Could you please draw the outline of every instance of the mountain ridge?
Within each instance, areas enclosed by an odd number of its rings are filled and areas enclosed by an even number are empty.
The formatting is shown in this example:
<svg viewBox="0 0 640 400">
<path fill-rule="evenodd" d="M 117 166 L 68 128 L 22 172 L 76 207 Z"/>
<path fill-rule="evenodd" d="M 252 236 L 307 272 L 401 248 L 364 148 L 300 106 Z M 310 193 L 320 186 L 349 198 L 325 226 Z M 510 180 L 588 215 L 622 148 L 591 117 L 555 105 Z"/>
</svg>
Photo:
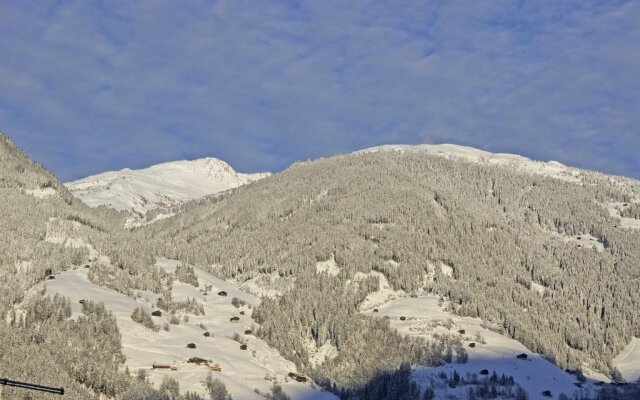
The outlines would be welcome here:
<svg viewBox="0 0 640 400">
<path fill-rule="evenodd" d="M 522 172 L 546 176 L 574 183 L 581 183 L 583 172 L 596 172 L 566 165 L 557 161 L 546 161 L 531 159 L 518 154 L 506 153 L 495 153 L 468 146 L 443 143 L 445 144 L 419 144 L 415 145 L 395 144 L 390 144 L 371 147 L 354 152 L 354 154 L 385 152 L 416 153 L 432 155 L 488 165 L 511 166 Z"/>
<path fill-rule="evenodd" d="M 382 272 L 393 289 L 411 293 L 424 289 L 449 298 L 461 315 L 479 317 L 504 328 L 508 335 L 547 357 L 564 369 L 590 368 L 612 374 L 610 360 L 627 346 L 638 321 L 625 314 L 636 301 L 632 292 L 627 299 L 611 287 L 623 287 L 638 278 L 635 261 L 639 255 L 633 244 L 639 233 L 620 225 L 620 215 L 611 215 L 606 208 L 618 201 L 633 207 L 638 181 L 629 181 L 633 186 L 620 185 L 621 178 L 581 170 L 579 184 L 520 171 L 507 164 L 459 162 L 458 158 L 381 151 L 355 155 L 349 154 L 296 164 L 269 179 L 240 189 L 211 202 L 202 202 L 168 220 L 149 226 L 142 234 L 165 252 L 164 257 L 186 257 L 197 264 L 210 266 L 223 277 L 242 281 L 263 273 L 296 277 L 296 285 L 302 285 L 301 276 L 310 280 L 306 288 L 284 294 L 277 305 L 268 303 L 261 309 L 265 337 L 272 338 L 272 344 L 302 364 L 310 366 L 311 359 L 300 355 L 303 344 L 279 341 L 284 327 L 298 312 L 299 297 L 316 285 L 317 262 L 335 261 L 337 274 L 329 279 L 351 281 L 358 273 Z M 342 318 L 327 314 L 324 321 L 308 323 L 304 315 L 290 324 L 303 324 L 311 332 L 322 332 Z M 348 375 L 334 364 L 326 364 L 324 375 L 348 385 L 360 377 Z M 320 293 L 313 296 L 319 300 L 312 311 L 344 307 L 331 301 L 336 293 Z M 316 336 L 318 348 L 328 343 L 346 346 L 339 330 Z M 449 264 L 449 272 L 433 273 L 432 265 Z M 597 294 L 597 301 L 583 302 L 583 293 Z M 589 335 L 580 334 L 582 321 L 589 321 Z M 611 338 L 605 353 L 601 346 L 604 336 Z M 340 309 L 344 315 L 353 315 L 350 309 Z M 355 322 L 351 320 L 344 329 L 352 329 Z M 564 313 L 549 314 L 548 308 Z M 278 311 L 289 305 L 288 312 Z M 436 279 L 429 283 L 425 276 Z"/>
<path fill-rule="evenodd" d="M 131 169 L 127 168 L 117 171 L 108 171 L 66 183 L 67 188 L 77 197 L 90 206 L 94 207 L 104 205 L 120 210 L 128 210 L 141 214 L 157 208 L 170 208 L 191 200 L 225 191 L 254 181 L 270 175 L 270 173 L 260 173 L 246 174 L 235 171 L 228 163 L 214 157 L 206 157 L 193 160 L 180 160 L 162 163 L 141 169 Z"/>
<path fill-rule="evenodd" d="M 105 355 L 140 350 L 132 338 L 138 331 L 153 351 L 153 338 L 166 338 L 160 354 L 190 376 L 172 373 L 181 389 L 203 390 L 200 378 L 191 376 L 185 331 L 201 353 L 214 339 L 231 345 L 229 361 L 219 376 L 235 397 L 261 396 L 272 382 L 281 384 L 293 398 L 306 398 L 288 384 L 286 371 L 302 372 L 319 386 L 347 399 L 387 399 L 458 395 L 490 383 L 471 376 L 485 371 L 505 375 L 505 385 L 493 385 L 507 397 L 512 390 L 539 400 L 547 396 L 538 390 L 569 394 L 576 384 L 593 395 L 604 382 L 637 378 L 637 340 L 640 322 L 636 314 L 639 253 L 636 244 L 640 234 L 633 222 L 639 222 L 638 181 L 581 170 L 576 184 L 517 167 L 530 161 L 519 156 L 499 155 L 454 145 L 393 147 L 297 163 L 270 178 L 185 204 L 151 223 L 129 231 L 123 221 L 132 215 L 105 207 L 90 208 L 72 196 L 55 177 L 22 154 L 13 162 L 14 147 L 7 148 L 9 157 L 0 157 L 7 180 L 0 179 L 0 192 L 4 191 L 3 233 L 8 239 L 1 264 L 4 284 L 0 310 L 5 314 L 14 308 L 62 308 L 65 316 L 80 310 L 78 303 L 104 300 L 105 309 L 115 311 L 124 300 L 133 307 L 164 308 L 167 314 L 147 326 L 134 319 L 130 309 L 119 313 L 122 336 L 113 331 L 104 337 L 115 339 Z M 148 183 L 189 184 L 175 176 L 231 177 L 236 172 L 223 161 L 209 158 L 150 166 L 154 180 Z M 216 275 L 219 283 L 276 295 L 263 297 L 243 319 L 242 325 L 231 324 L 243 296 L 228 304 L 219 287 L 207 288 L 207 281 L 191 287 L 189 271 Z M 55 377 L 83 398 L 85 377 L 70 374 L 90 364 L 66 363 L 66 349 L 55 361 L 67 369 Z M 148 367 L 156 358 L 143 355 L 109 363 L 97 360 L 100 370 Z M 274 374 L 260 372 L 261 350 L 277 352 L 288 361 Z M 255 384 L 238 386 L 234 380 L 241 357 L 256 366 Z M 0 323 L 0 333 L 28 340 L 32 325 L 13 325 Z M 121 177 L 103 184 L 108 188 L 130 185 L 137 171 L 125 169 Z M 44 279 L 53 292 L 71 299 L 69 306 L 43 297 Z M 93 285 L 117 291 L 119 302 L 96 297 Z M 71 333 L 66 317 L 53 327 L 51 340 Z M 155 390 L 127 374 L 120 376 L 131 390 Z M 203 336 L 204 323 L 219 317 L 223 331 Z M 106 393 L 119 387 L 114 380 L 93 383 Z M 225 313 L 199 311 L 203 302 L 220 305 Z M 0 357 L 3 369 L 15 369 L 16 361 Z M 150 371 L 149 382 L 157 385 L 163 372 Z M 51 187 L 67 192 L 72 204 L 66 203 Z M 117 321 L 107 313 L 99 317 L 114 327 Z M 547 374 L 533 368 L 538 361 L 547 367 Z M 169 260 L 176 269 L 162 267 L 161 259 Z M 80 277 L 84 293 L 70 280 Z M 386 395 L 380 391 L 391 384 L 395 391 Z M 178 356 L 173 350 L 174 340 L 184 353 Z M 238 338 L 251 352 L 235 346 Z M 179 313 L 173 326 L 170 309 Z M 227 289 L 229 297 L 245 294 Z M 460 383 L 447 371 L 458 371 Z M 131 393 L 122 399 L 143 398 Z M 92 340 L 80 338 L 89 349 Z M 42 190 L 57 194 L 40 197 Z M 159 209 L 144 220 L 166 211 Z M 316 392 L 312 398 L 331 394 Z M 162 180 L 168 172 L 174 180 Z"/>
</svg>

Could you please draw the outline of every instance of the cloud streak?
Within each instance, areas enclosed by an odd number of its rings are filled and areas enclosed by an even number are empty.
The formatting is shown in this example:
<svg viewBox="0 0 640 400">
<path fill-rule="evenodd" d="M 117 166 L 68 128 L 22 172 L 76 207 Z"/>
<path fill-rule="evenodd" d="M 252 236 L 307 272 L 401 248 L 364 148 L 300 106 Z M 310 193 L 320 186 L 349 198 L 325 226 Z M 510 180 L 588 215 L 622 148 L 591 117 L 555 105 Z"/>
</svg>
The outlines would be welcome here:
<svg viewBox="0 0 640 400">
<path fill-rule="evenodd" d="M 577 166 L 640 177 L 640 99 L 639 4 L 635 2 L 344 2 L 340 1 L 264 2 L 222 0 L 214 2 L 109 2 L 101 5 L 81 1 L 38 3 L 4 2 L 0 8 L 0 99 L 0 127 L 35 158 L 66 180 L 110 169 L 140 167 L 167 160 L 214 155 L 243 171 L 280 170 L 295 160 L 319 157 L 386 143 L 454 142 L 499 152 L 513 152 L 539 159 L 554 159 Z"/>
</svg>

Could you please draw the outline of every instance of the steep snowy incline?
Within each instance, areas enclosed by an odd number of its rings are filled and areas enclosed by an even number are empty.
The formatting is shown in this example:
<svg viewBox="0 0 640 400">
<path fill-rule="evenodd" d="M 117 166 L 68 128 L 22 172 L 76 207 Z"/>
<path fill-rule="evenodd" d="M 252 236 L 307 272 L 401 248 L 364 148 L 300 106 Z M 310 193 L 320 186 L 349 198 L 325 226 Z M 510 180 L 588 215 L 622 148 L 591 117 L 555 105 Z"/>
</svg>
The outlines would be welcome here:
<svg viewBox="0 0 640 400">
<path fill-rule="evenodd" d="M 440 156 L 448 158 L 459 159 L 489 165 L 499 165 L 513 167 L 518 171 L 533 174 L 537 174 L 576 183 L 582 182 L 581 176 L 585 171 L 572 167 L 567 166 L 556 161 L 550 161 L 546 162 L 533 160 L 519 155 L 503 153 L 492 153 L 471 147 L 451 144 L 440 144 L 436 145 L 426 144 L 421 144 L 417 145 L 385 145 L 363 149 L 355 153 L 366 153 L 388 151 L 393 151 L 409 153 L 421 153 Z"/>
<path fill-rule="evenodd" d="M 120 210 L 130 210 L 142 214 L 159 207 L 169 207 L 181 204 L 187 201 L 235 188 L 270 175 L 266 173 L 245 174 L 237 172 L 224 161 L 214 158 L 203 158 L 190 161 L 184 160 L 164 163 L 138 170 L 125 169 L 118 171 L 107 172 L 77 180 L 66 184 L 69 190 L 88 205 L 93 207 L 104 205 Z"/>
<path fill-rule="evenodd" d="M 494 371 L 499 375 L 513 376 L 515 382 L 527 391 L 529 400 L 541 400 L 547 398 L 542 391 L 549 390 L 554 397 L 562 393 L 569 396 L 580 393 L 594 394 L 599 386 L 595 384 L 600 381 L 609 382 L 609 379 L 599 374 L 586 370 L 586 379 L 581 383 L 575 374 L 562 370 L 539 354 L 532 352 L 519 342 L 498 332 L 499 328 L 489 329 L 493 326 L 475 318 L 457 316 L 446 311 L 446 304 L 441 304 L 437 296 L 425 295 L 414 298 L 398 293 L 398 297 L 379 306 L 376 313 L 371 310 L 362 311 L 367 315 L 378 316 L 387 319 L 392 327 L 405 335 L 423 337 L 427 339 L 439 336 L 450 337 L 454 344 L 464 348 L 469 357 L 465 363 L 448 363 L 438 367 L 418 367 L 413 370 L 413 379 L 421 387 L 431 387 L 435 389 L 436 398 L 450 398 L 446 396 L 459 396 L 454 398 L 465 398 L 469 385 L 463 384 L 451 389 L 438 375 L 444 372 L 448 377 L 456 370 L 462 377 L 475 374 L 482 378 L 481 371 L 486 369 L 491 375 Z M 527 355 L 522 360 L 517 357 L 523 354 Z"/>
<path fill-rule="evenodd" d="M 288 373 L 297 371 L 295 364 L 285 359 L 274 349 L 246 330 L 255 330 L 258 325 L 250 317 L 253 307 L 259 303 L 259 299 L 238 289 L 232 284 L 198 269 L 196 271 L 200 287 L 196 287 L 177 281 L 172 284 L 172 298 L 177 301 L 184 301 L 190 298 L 203 306 L 205 315 L 177 313 L 177 322 L 168 323 L 169 328 L 153 331 L 133 321 L 130 316 L 135 308 L 142 307 L 148 312 L 155 310 L 158 296 L 150 292 L 139 292 L 136 298 L 128 297 L 113 290 L 93 284 L 88 278 L 88 269 L 82 268 L 64 272 L 31 288 L 30 295 L 45 290 L 47 295 L 59 294 L 70 298 L 74 317 L 80 315 L 82 306 L 79 302 L 86 300 L 103 303 L 116 317 L 122 340 L 122 349 L 126 359 L 126 365 L 133 375 L 144 369 L 151 383 L 158 387 L 165 376 L 176 379 L 183 394 L 188 390 L 206 396 L 206 390 L 203 383 L 209 373 L 224 383 L 234 399 L 261 400 L 270 392 L 274 383 L 281 385 L 285 393 L 293 400 L 337 400 L 336 396 L 319 388 L 312 382 L 300 383 L 288 377 Z M 169 272 L 175 271 L 178 261 L 159 258 L 157 265 Z M 162 326 L 171 320 L 171 314 L 162 311 L 162 315 L 152 317 L 155 325 Z M 199 357 L 221 368 L 212 371 L 209 366 L 188 362 L 191 357 Z M 175 367 L 175 369 L 153 368 L 156 363 Z M 234 307 L 232 298 L 240 299 L 242 305 Z M 223 297 L 216 294 L 224 290 L 228 295 Z M 205 287 L 210 287 L 210 293 L 205 296 Z M 245 351 L 241 349 L 241 343 L 248 345 Z M 188 348 L 187 343 L 193 343 L 196 348 Z M 234 317 L 240 318 L 237 323 L 230 321 Z M 109 262 L 103 258 L 101 262 Z"/>
</svg>

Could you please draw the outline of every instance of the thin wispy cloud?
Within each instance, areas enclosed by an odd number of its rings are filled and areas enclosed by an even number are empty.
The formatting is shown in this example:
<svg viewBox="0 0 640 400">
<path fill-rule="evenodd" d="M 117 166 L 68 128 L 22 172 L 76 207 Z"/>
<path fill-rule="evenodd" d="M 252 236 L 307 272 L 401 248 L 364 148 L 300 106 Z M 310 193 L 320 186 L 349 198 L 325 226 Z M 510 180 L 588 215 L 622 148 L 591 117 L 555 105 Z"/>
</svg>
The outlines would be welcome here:
<svg viewBox="0 0 640 400">
<path fill-rule="evenodd" d="M 110 169 L 138 167 L 175 159 L 215 155 L 243 171 L 280 170 L 295 160 L 313 158 L 386 143 L 454 142 L 500 152 L 513 152 L 540 159 L 555 159 L 572 165 L 640 177 L 640 51 L 640 2 L 528 2 L 524 1 L 442 2 L 345 2 L 341 1 L 263 2 L 233 0 L 181 2 L 2 2 L 0 10 L 0 127 L 31 155 L 66 180 Z"/>
</svg>

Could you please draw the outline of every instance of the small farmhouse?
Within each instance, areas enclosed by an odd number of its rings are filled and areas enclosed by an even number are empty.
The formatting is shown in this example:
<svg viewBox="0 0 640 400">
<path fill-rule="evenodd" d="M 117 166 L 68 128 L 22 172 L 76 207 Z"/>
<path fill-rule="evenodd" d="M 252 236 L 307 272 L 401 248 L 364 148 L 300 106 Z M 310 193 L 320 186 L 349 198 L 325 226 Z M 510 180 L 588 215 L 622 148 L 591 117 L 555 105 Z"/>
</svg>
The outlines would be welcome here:
<svg viewBox="0 0 640 400">
<path fill-rule="evenodd" d="M 305 382 L 309 379 L 304 375 L 293 372 L 290 372 L 288 375 L 291 379 L 295 380 L 298 382 Z"/>
<path fill-rule="evenodd" d="M 174 364 L 162 363 L 155 363 L 155 361 L 152 365 L 152 369 L 166 369 L 173 370 L 173 371 L 177 370 L 177 366 L 173 365 Z"/>
<path fill-rule="evenodd" d="M 187 362 L 190 363 L 198 365 L 208 365 L 208 360 L 198 357 L 190 357 Z"/>
</svg>

